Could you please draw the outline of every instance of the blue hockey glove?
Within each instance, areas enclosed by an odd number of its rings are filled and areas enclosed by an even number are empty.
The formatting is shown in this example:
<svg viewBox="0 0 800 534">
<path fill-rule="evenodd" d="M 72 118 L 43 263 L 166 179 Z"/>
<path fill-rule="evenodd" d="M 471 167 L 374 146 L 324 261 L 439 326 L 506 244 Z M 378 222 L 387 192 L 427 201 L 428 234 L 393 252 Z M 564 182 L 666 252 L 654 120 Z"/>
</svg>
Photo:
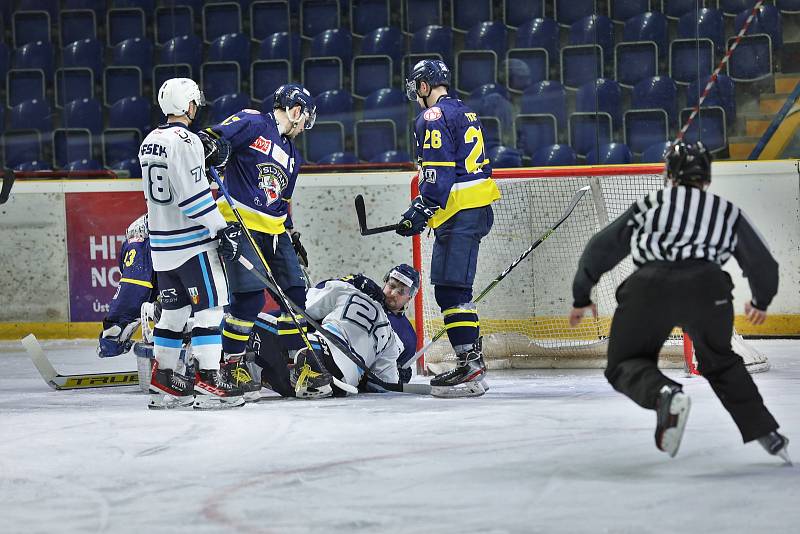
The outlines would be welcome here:
<svg viewBox="0 0 800 534">
<path fill-rule="evenodd" d="M 201 130 L 197 134 L 203 144 L 206 166 L 211 167 L 220 168 L 224 167 L 227 163 L 231 153 L 231 146 L 229 142 L 223 138 L 215 138 L 206 132 Z"/>
<path fill-rule="evenodd" d="M 359 274 L 349 275 L 341 279 L 347 282 L 354 286 L 362 292 L 380 304 L 383 304 L 384 300 L 384 296 L 382 288 L 374 281 L 360 273 Z"/>
<path fill-rule="evenodd" d="M 402 216 L 396 231 L 399 235 L 407 237 L 421 233 L 427 225 L 428 221 L 440 207 L 425 199 L 420 195 L 412 201 L 410 206 Z"/>
<path fill-rule="evenodd" d="M 99 337 L 99 344 L 97 348 L 97 353 L 100 358 L 112 357 L 127 353 L 131 348 L 133 342 L 130 338 L 140 324 L 140 320 L 136 320 L 130 323 L 126 324 L 108 323 L 104 321 L 104 328 Z"/>
<path fill-rule="evenodd" d="M 218 232 L 220 243 L 218 249 L 220 256 L 233 262 L 237 261 L 241 255 L 241 247 L 243 239 L 245 239 L 244 233 L 241 227 L 238 223 L 230 223 L 226 228 Z"/>
</svg>

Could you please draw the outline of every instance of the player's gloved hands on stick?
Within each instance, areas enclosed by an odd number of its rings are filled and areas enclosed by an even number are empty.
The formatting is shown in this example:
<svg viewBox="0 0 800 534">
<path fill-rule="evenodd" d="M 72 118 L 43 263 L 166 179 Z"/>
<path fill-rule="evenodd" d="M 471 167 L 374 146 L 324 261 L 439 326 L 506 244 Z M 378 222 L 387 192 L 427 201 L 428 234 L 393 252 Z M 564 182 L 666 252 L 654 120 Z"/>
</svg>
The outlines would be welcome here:
<svg viewBox="0 0 800 534">
<path fill-rule="evenodd" d="M 236 262 L 241 255 L 241 245 L 244 238 L 244 233 L 239 223 L 230 223 L 226 228 L 218 232 L 220 243 L 218 249 L 219 254 L 225 259 Z"/>
<path fill-rule="evenodd" d="M 293 247 L 297 256 L 298 256 L 299 261 L 304 267 L 308 267 L 309 265 L 307 253 L 300 240 L 301 233 L 293 229 L 288 230 L 292 243 Z"/>
<path fill-rule="evenodd" d="M 377 302 L 383 305 L 384 299 L 383 289 L 374 281 L 360 273 L 343 278 L 344 280 L 354 286 L 362 292 Z"/>
<path fill-rule="evenodd" d="M 127 353 L 131 348 L 132 344 L 131 337 L 139 325 L 139 321 L 135 320 L 127 324 L 112 323 L 104 321 L 104 328 L 99 337 L 99 344 L 97 348 L 97 353 L 100 358 L 112 357 Z"/>
<path fill-rule="evenodd" d="M 406 237 L 416 235 L 422 232 L 430 219 L 440 207 L 427 200 L 420 195 L 412 201 L 410 206 L 402 216 L 396 231 L 399 235 Z"/>
<path fill-rule="evenodd" d="M 231 146 L 229 142 L 222 138 L 216 139 L 206 132 L 201 130 L 197 134 L 203 144 L 206 166 L 209 167 L 222 168 L 227 164 L 231 151 Z"/>
</svg>

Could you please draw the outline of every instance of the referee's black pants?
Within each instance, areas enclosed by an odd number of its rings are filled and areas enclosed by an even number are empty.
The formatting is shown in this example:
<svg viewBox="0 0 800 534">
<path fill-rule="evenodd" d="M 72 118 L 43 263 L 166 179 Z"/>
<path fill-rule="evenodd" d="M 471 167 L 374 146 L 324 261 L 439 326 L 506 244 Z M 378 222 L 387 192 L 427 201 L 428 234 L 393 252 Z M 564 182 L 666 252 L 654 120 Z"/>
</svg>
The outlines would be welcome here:
<svg viewBox="0 0 800 534">
<path fill-rule="evenodd" d="M 664 375 L 657 367 L 658 353 L 675 326 L 680 326 L 690 335 L 694 343 L 699 370 L 708 381 L 738 427 L 745 443 L 777 429 L 778 424 L 765 406 L 756 386 L 741 358 L 731 348 L 733 323 L 732 284 L 730 277 L 715 263 L 699 260 L 688 260 L 679 262 L 650 262 L 635 272 L 616 289 L 618 305 L 612 321 L 608 351 L 608 362 L 605 375 L 614 389 L 626 395 L 644 408 L 655 409 L 659 391 L 665 385 L 680 385 Z"/>
</svg>

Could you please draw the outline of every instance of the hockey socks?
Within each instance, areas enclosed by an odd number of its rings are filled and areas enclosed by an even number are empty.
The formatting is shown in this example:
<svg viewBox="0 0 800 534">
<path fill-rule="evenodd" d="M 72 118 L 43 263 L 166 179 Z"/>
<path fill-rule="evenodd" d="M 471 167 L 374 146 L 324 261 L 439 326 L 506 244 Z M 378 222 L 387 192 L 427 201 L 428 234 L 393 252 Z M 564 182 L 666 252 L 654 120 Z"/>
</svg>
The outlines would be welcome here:
<svg viewBox="0 0 800 534">
<path fill-rule="evenodd" d="M 222 328 L 222 345 L 223 351 L 227 354 L 240 354 L 245 352 L 250 335 L 254 325 L 254 321 L 237 318 L 229 314 L 224 317 Z"/>
<path fill-rule="evenodd" d="M 473 303 L 465 303 L 443 310 L 444 325 L 451 344 L 457 352 L 464 352 L 470 349 L 473 344 L 478 339 L 480 334 L 479 327 L 480 325 L 475 304 Z"/>
<path fill-rule="evenodd" d="M 656 404 L 657 420 L 655 435 L 656 447 L 673 457 L 677 454 L 691 407 L 691 400 L 689 396 L 683 393 L 679 386 L 671 385 L 664 385 L 659 392 Z"/>
</svg>

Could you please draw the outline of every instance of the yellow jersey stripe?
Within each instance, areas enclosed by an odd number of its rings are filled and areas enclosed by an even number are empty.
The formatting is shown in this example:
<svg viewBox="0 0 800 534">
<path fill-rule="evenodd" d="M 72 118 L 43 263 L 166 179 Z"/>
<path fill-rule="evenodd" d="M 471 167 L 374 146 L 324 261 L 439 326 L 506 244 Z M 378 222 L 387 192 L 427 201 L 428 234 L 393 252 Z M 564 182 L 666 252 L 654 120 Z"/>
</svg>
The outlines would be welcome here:
<svg viewBox="0 0 800 534">
<path fill-rule="evenodd" d="M 453 328 L 462 327 L 472 327 L 476 328 L 479 327 L 479 321 L 462 321 L 460 322 L 451 323 L 445 325 L 445 329 L 448 330 Z"/>
<path fill-rule="evenodd" d="M 230 324 L 244 327 L 248 328 L 254 326 L 254 322 L 250 321 L 246 321 L 234 318 L 234 317 L 229 316 L 225 318 L 225 322 Z"/>
<path fill-rule="evenodd" d="M 149 288 L 153 288 L 153 286 L 151 282 L 127 278 L 121 278 L 119 283 L 128 283 L 143 286 Z"/>
<path fill-rule="evenodd" d="M 464 309 L 450 308 L 452 309 L 448 309 L 443 312 L 443 316 L 446 317 L 450 315 L 462 313 L 468 313 L 477 314 L 477 311 L 473 309 Z"/>
<path fill-rule="evenodd" d="M 230 332 L 226 330 L 223 330 L 223 336 L 239 341 L 248 341 L 249 339 L 249 335 L 241 335 Z"/>
<path fill-rule="evenodd" d="M 431 161 L 433 162 L 423 162 L 422 165 L 423 167 L 428 166 L 452 167 L 456 166 L 455 162 L 435 162 Z"/>
<path fill-rule="evenodd" d="M 246 227 L 251 230 L 274 235 L 284 233 L 285 231 L 284 223 L 287 217 L 286 215 L 277 217 L 247 209 L 242 203 L 239 203 L 237 208 Z M 226 221 L 231 222 L 236 222 L 237 220 L 230 206 L 224 197 L 220 197 L 217 201 L 218 208 Z"/>
<path fill-rule="evenodd" d="M 454 184 L 450 192 L 446 206 L 436 212 L 429 222 L 430 228 L 436 228 L 445 222 L 462 209 L 476 208 L 486 206 L 499 199 L 501 195 L 495 182 L 490 178 L 482 178 L 471 182 Z"/>
</svg>

